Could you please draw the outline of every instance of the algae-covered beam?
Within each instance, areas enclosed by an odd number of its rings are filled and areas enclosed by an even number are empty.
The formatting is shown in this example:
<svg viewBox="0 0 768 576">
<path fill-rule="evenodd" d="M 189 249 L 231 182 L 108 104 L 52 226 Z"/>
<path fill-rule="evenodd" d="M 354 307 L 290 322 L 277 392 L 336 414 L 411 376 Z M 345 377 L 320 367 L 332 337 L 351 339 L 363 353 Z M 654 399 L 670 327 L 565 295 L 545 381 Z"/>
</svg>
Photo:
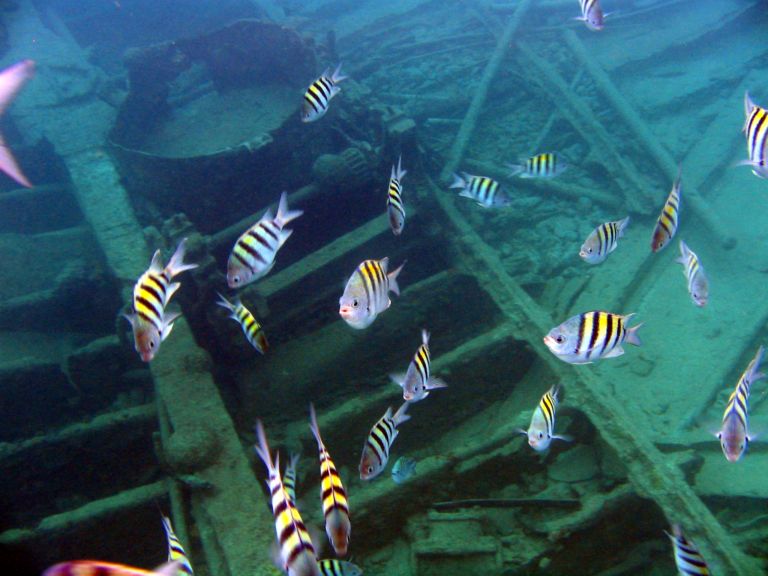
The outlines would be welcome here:
<svg viewBox="0 0 768 576">
<path fill-rule="evenodd" d="M 441 179 L 446 180 L 459 164 L 469 143 L 476 126 L 477 120 L 484 105 L 490 87 L 498 72 L 504 57 L 511 44 L 512 39 L 529 7 L 532 0 L 522 0 L 518 5 L 504 28 L 502 34 L 477 86 L 471 103 L 449 153 L 450 160 L 441 174 Z"/>
<path fill-rule="evenodd" d="M 666 174 L 671 183 L 678 171 L 678 163 L 653 135 L 648 127 L 640 118 L 634 109 L 616 87 L 594 57 L 588 53 L 583 44 L 572 30 L 566 30 L 564 34 L 566 43 L 594 80 L 595 84 L 621 118 L 628 129 L 632 132 L 634 139 L 640 142 L 660 170 Z M 718 239 L 724 249 L 734 248 L 737 242 L 730 232 L 725 228 L 712 209 L 693 184 L 688 179 L 685 184 L 685 194 L 686 203 L 711 233 L 713 238 Z M 698 170 L 702 165 L 696 164 Z"/>
<path fill-rule="evenodd" d="M 533 68 L 537 73 L 531 75 L 542 87 L 554 105 L 558 107 L 563 115 L 581 135 L 592 150 L 598 150 L 605 159 L 603 164 L 621 190 L 628 207 L 635 213 L 648 214 L 655 205 L 653 198 L 648 191 L 648 183 L 639 173 L 633 164 L 619 153 L 615 147 L 610 136 L 600 121 L 586 104 L 574 95 L 566 82 L 552 66 L 521 41 L 516 44 L 519 53 L 518 60 L 522 67 Z"/>
</svg>

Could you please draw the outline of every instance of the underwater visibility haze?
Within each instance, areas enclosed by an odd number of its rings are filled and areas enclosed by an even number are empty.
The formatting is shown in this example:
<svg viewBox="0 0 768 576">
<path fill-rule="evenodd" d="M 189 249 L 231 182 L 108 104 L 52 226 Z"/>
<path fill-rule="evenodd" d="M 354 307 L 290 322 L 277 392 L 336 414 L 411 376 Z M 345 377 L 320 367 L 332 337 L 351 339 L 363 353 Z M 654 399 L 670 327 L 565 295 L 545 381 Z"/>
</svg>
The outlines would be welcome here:
<svg viewBox="0 0 768 576">
<path fill-rule="evenodd" d="M 764 378 L 768 267 L 768 4 L 763 0 L 10 0 L 0 3 L 0 393 L 0 576 L 524 576 L 758 576 L 768 573 L 768 379 Z"/>
</svg>

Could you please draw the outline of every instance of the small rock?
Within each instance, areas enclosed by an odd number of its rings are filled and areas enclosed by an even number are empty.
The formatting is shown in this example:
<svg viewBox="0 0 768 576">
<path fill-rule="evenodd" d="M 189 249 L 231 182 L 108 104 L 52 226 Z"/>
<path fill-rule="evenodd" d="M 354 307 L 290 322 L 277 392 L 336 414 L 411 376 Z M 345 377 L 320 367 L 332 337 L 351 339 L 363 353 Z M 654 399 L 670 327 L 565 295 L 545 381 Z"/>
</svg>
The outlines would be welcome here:
<svg viewBox="0 0 768 576">
<path fill-rule="evenodd" d="M 599 474 L 599 468 L 597 458 L 594 449 L 589 446 L 577 446 L 567 451 L 561 453 L 547 470 L 549 478 L 556 481 L 572 483 L 577 482 L 581 482 L 593 479 Z"/>
</svg>

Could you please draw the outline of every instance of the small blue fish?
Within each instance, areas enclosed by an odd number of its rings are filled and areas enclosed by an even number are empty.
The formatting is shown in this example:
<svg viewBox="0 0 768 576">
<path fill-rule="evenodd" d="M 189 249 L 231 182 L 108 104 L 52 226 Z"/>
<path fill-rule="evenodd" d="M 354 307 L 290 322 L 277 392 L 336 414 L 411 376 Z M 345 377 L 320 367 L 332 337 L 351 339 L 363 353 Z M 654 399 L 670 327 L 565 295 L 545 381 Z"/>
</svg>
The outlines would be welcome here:
<svg viewBox="0 0 768 576">
<path fill-rule="evenodd" d="M 391 473 L 393 481 L 398 484 L 402 484 L 408 480 L 415 472 L 417 463 L 414 459 L 407 457 L 400 457 L 393 466 Z"/>
</svg>

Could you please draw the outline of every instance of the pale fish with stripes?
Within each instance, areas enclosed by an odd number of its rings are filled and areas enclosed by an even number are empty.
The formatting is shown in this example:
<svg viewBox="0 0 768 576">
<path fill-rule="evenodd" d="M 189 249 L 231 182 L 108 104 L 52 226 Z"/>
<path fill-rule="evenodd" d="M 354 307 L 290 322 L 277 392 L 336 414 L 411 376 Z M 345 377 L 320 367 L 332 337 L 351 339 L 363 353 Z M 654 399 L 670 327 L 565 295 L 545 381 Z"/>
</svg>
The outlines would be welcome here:
<svg viewBox="0 0 768 576">
<path fill-rule="evenodd" d="M 393 416 L 391 407 L 389 407 L 383 417 L 378 420 L 371 430 L 364 445 L 359 470 L 361 480 L 371 480 L 380 474 L 386 467 L 389 457 L 391 447 L 399 432 L 396 426 L 410 419 L 410 415 L 405 414 L 410 402 L 405 402 Z"/>
<path fill-rule="evenodd" d="M 341 74 L 341 64 L 339 64 L 333 73 L 328 69 L 308 87 L 304 95 L 301 117 L 302 121 L 306 123 L 316 121 L 325 115 L 328 109 L 331 99 L 341 91 L 337 84 L 348 77 Z"/>
<path fill-rule="evenodd" d="M 768 178 L 768 160 L 767 156 L 768 144 L 768 110 L 754 103 L 747 92 L 745 95 L 745 112 L 746 120 L 743 130 L 746 136 L 748 157 L 738 164 L 751 166 L 753 174 L 761 178 Z"/>
<path fill-rule="evenodd" d="M 113 563 L 89 560 L 79 560 L 56 564 L 47 569 L 42 576 L 177 576 L 179 569 L 179 562 L 174 562 L 165 564 L 153 570 L 146 570 L 125 565 Z"/>
<path fill-rule="evenodd" d="M 166 535 L 168 547 L 168 562 L 178 562 L 178 571 L 177 576 L 186 575 L 190 576 L 194 574 L 191 564 L 182 544 L 173 529 L 170 518 L 162 515 L 162 522 Z"/>
<path fill-rule="evenodd" d="M 723 416 L 721 429 L 716 435 L 720 442 L 724 455 L 729 462 L 737 462 L 744 454 L 751 440 L 748 427 L 748 402 L 752 384 L 765 377 L 759 370 L 764 354 L 764 347 L 760 346 L 755 356 L 751 361 L 737 383 L 736 387 L 730 396 Z"/>
<path fill-rule="evenodd" d="M 707 304 L 709 295 L 709 283 L 708 278 L 697 256 L 686 244 L 682 239 L 679 244 L 681 256 L 675 261 L 682 264 L 684 268 L 683 273 L 687 280 L 688 290 L 692 300 L 698 307 L 703 307 Z"/>
<path fill-rule="evenodd" d="M 297 471 L 297 468 L 300 457 L 300 453 L 292 453 L 283 477 L 283 485 L 286 492 L 292 501 L 296 502 Z"/>
<path fill-rule="evenodd" d="M 310 403 L 310 427 L 318 445 L 321 474 L 321 499 L 325 521 L 326 533 L 332 545 L 337 556 L 342 556 L 346 555 L 351 533 L 351 527 L 348 502 L 345 490 L 338 472 L 322 440 L 315 410 L 314 405 Z"/>
<path fill-rule="evenodd" d="M 366 260 L 362 262 L 348 280 L 343 294 L 339 302 L 339 315 L 354 329 L 365 329 L 376 319 L 379 314 L 390 307 L 391 301 L 388 295 L 390 291 L 398 295 L 400 294 L 397 278 L 406 262 L 392 272 L 388 272 L 389 259 L 386 257 L 380 260 Z"/>
<path fill-rule="evenodd" d="M 403 177 L 407 174 L 406 170 L 402 169 L 401 158 L 399 156 L 397 167 L 392 166 L 388 189 L 387 206 L 387 210 L 390 227 L 394 235 L 398 236 L 402 233 L 405 222 L 406 214 L 402 196 L 403 191 L 402 182 Z"/>
<path fill-rule="evenodd" d="M 484 208 L 495 208 L 508 206 L 510 203 L 509 199 L 499 190 L 500 186 L 497 181 L 485 176 L 476 176 L 465 173 L 461 175 L 453 174 L 453 182 L 450 187 L 452 189 L 461 189 L 459 196 L 471 199 Z"/>
<path fill-rule="evenodd" d="M 566 435 L 558 435 L 554 433 L 556 411 L 559 404 L 558 398 L 559 386 L 554 385 L 543 395 L 536 409 L 534 410 L 528 430 L 520 430 L 521 433 L 527 436 L 529 445 L 536 451 L 544 451 L 548 449 L 553 439 L 557 439 L 565 441 L 571 441 L 571 437 Z"/>
<path fill-rule="evenodd" d="M 283 565 L 282 569 L 290 576 L 319 576 L 320 572 L 314 547 L 309 534 L 300 514 L 293 501 L 286 492 L 282 482 L 279 466 L 279 454 L 273 463 L 262 421 L 257 420 L 256 429 L 258 443 L 254 449 L 266 466 L 268 471 L 268 484 L 271 496 L 271 503 L 274 517 L 277 540 Z"/>
<path fill-rule="evenodd" d="M 426 330 L 422 330 L 422 343 L 417 350 L 405 374 L 390 374 L 391 380 L 402 388 L 404 401 L 416 402 L 428 396 L 430 390 L 448 387 L 446 383 L 439 378 L 431 376 L 430 368 L 431 362 L 429 347 L 429 341 L 430 335 Z"/>
<path fill-rule="evenodd" d="M 592 31 L 601 31 L 604 27 L 604 20 L 610 14 L 606 13 L 604 14 L 598 0 L 579 0 L 582 15 L 573 19 L 583 21 L 588 29 Z"/>
<path fill-rule="evenodd" d="M 350 562 L 333 559 L 324 559 L 319 562 L 320 573 L 324 576 L 362 576 L 363 572 L 360 567 Z"/>
<path fill-rule="evenodd" d="M 541 153 L 521 161 L 517 164 L 509 164 L 510 172 L 509 176 L 518 176 L 522 178 L 553 178 L 559 175 L 567 169 L 567 163 L 561 157 L 554 153 Z"/>
<path fill-rule="evenodd" d="M 676 524 L 672 526 L 672 534 L 667 533 L 673 545 L 673 550 L 675 562 L 678 572 L 682 576 L 709 576 L 711 573 L 705 560 L 693 542 L 686 537 L 679 525 Z"/>
<path fill-rule="evenodd" d="M 229 257 L 227 265 L 227 282 L 229 287 L 233 289 L 242 287 L 261 278 L 269 273 L 274 265 L 277 252 L 292 234 L 292 230 L 287 230 L 283 227 L 304 213 L 300 210 L 290 211 L 287 202 L 287 192 L 283 191 L 280 198 L 277 215 L 273 217 L 271 209 L 267 209 L 262 218 L 238 238 Z"/>
<path fill-rule="evenodd" d="M 248 342 L 258 351 L 263 355 L 269 350 L 269 344 L 262 326 L 256 319 L 252 313 L 242 304 L 238 297 L 232 302 L 228 301 L 223 295 L 218 294 L 220 300 L 216 303 L 220 306 L 230 311 L 230 318 L 236 321 L 240 324 Z"/>
<path fill-rule="evenodd" d="M 678 227 L 679 213 L 681 206 L 681 168 L 678 168 L 678 173 L 671 190 L 659 216 L 652 235 L 651 246 L 652 252 L 656 253 L 661 250 L 674 238 Z"/>
<path fill-rule="evenodd" d="M 583 260 L 590 264 L 595 265 L 604 261 L 618 246 L 618 239 L 623 237 L 624 232 L 630 221 L 630 217 L 628 216 L 622 220 L 603 223 L 592 231 L 581 247 L 579 255 Z"/>
<path fill-rule="evenodd" d="M 166 306 L 181 284 L 171 282 L 174 277 L 184 271 L 196 268 L 197 264 L 184 264 L 186 237 L 179 244 L 167 265 L 163 268 L 161 252 L 157 250 L 154 254 L 149 269 L 138 279 L 133 292 L 133 314 L 123 316 L 132 324 L 135 348 L 144 362 L 150 362 L 158 352 L 160 345 L 171 333 L 174 321 L 181 313 L 166 313 Z"/>
<path fill-rule="evenodd" d="M 603 358 L 613 358 L 624 354 L 623 344 L 627 343 L 640 346 L 641 342 L 637 333 L 642 324 L 629 328 L 625 324 L 635 314 L 621 315 L 603 311 L 590 311 L 572 317 L 550 331 L 544 338 L 544 343 L 555 356 L 568 363 L 575 364 L 587 364 Z"/>
</svg>

